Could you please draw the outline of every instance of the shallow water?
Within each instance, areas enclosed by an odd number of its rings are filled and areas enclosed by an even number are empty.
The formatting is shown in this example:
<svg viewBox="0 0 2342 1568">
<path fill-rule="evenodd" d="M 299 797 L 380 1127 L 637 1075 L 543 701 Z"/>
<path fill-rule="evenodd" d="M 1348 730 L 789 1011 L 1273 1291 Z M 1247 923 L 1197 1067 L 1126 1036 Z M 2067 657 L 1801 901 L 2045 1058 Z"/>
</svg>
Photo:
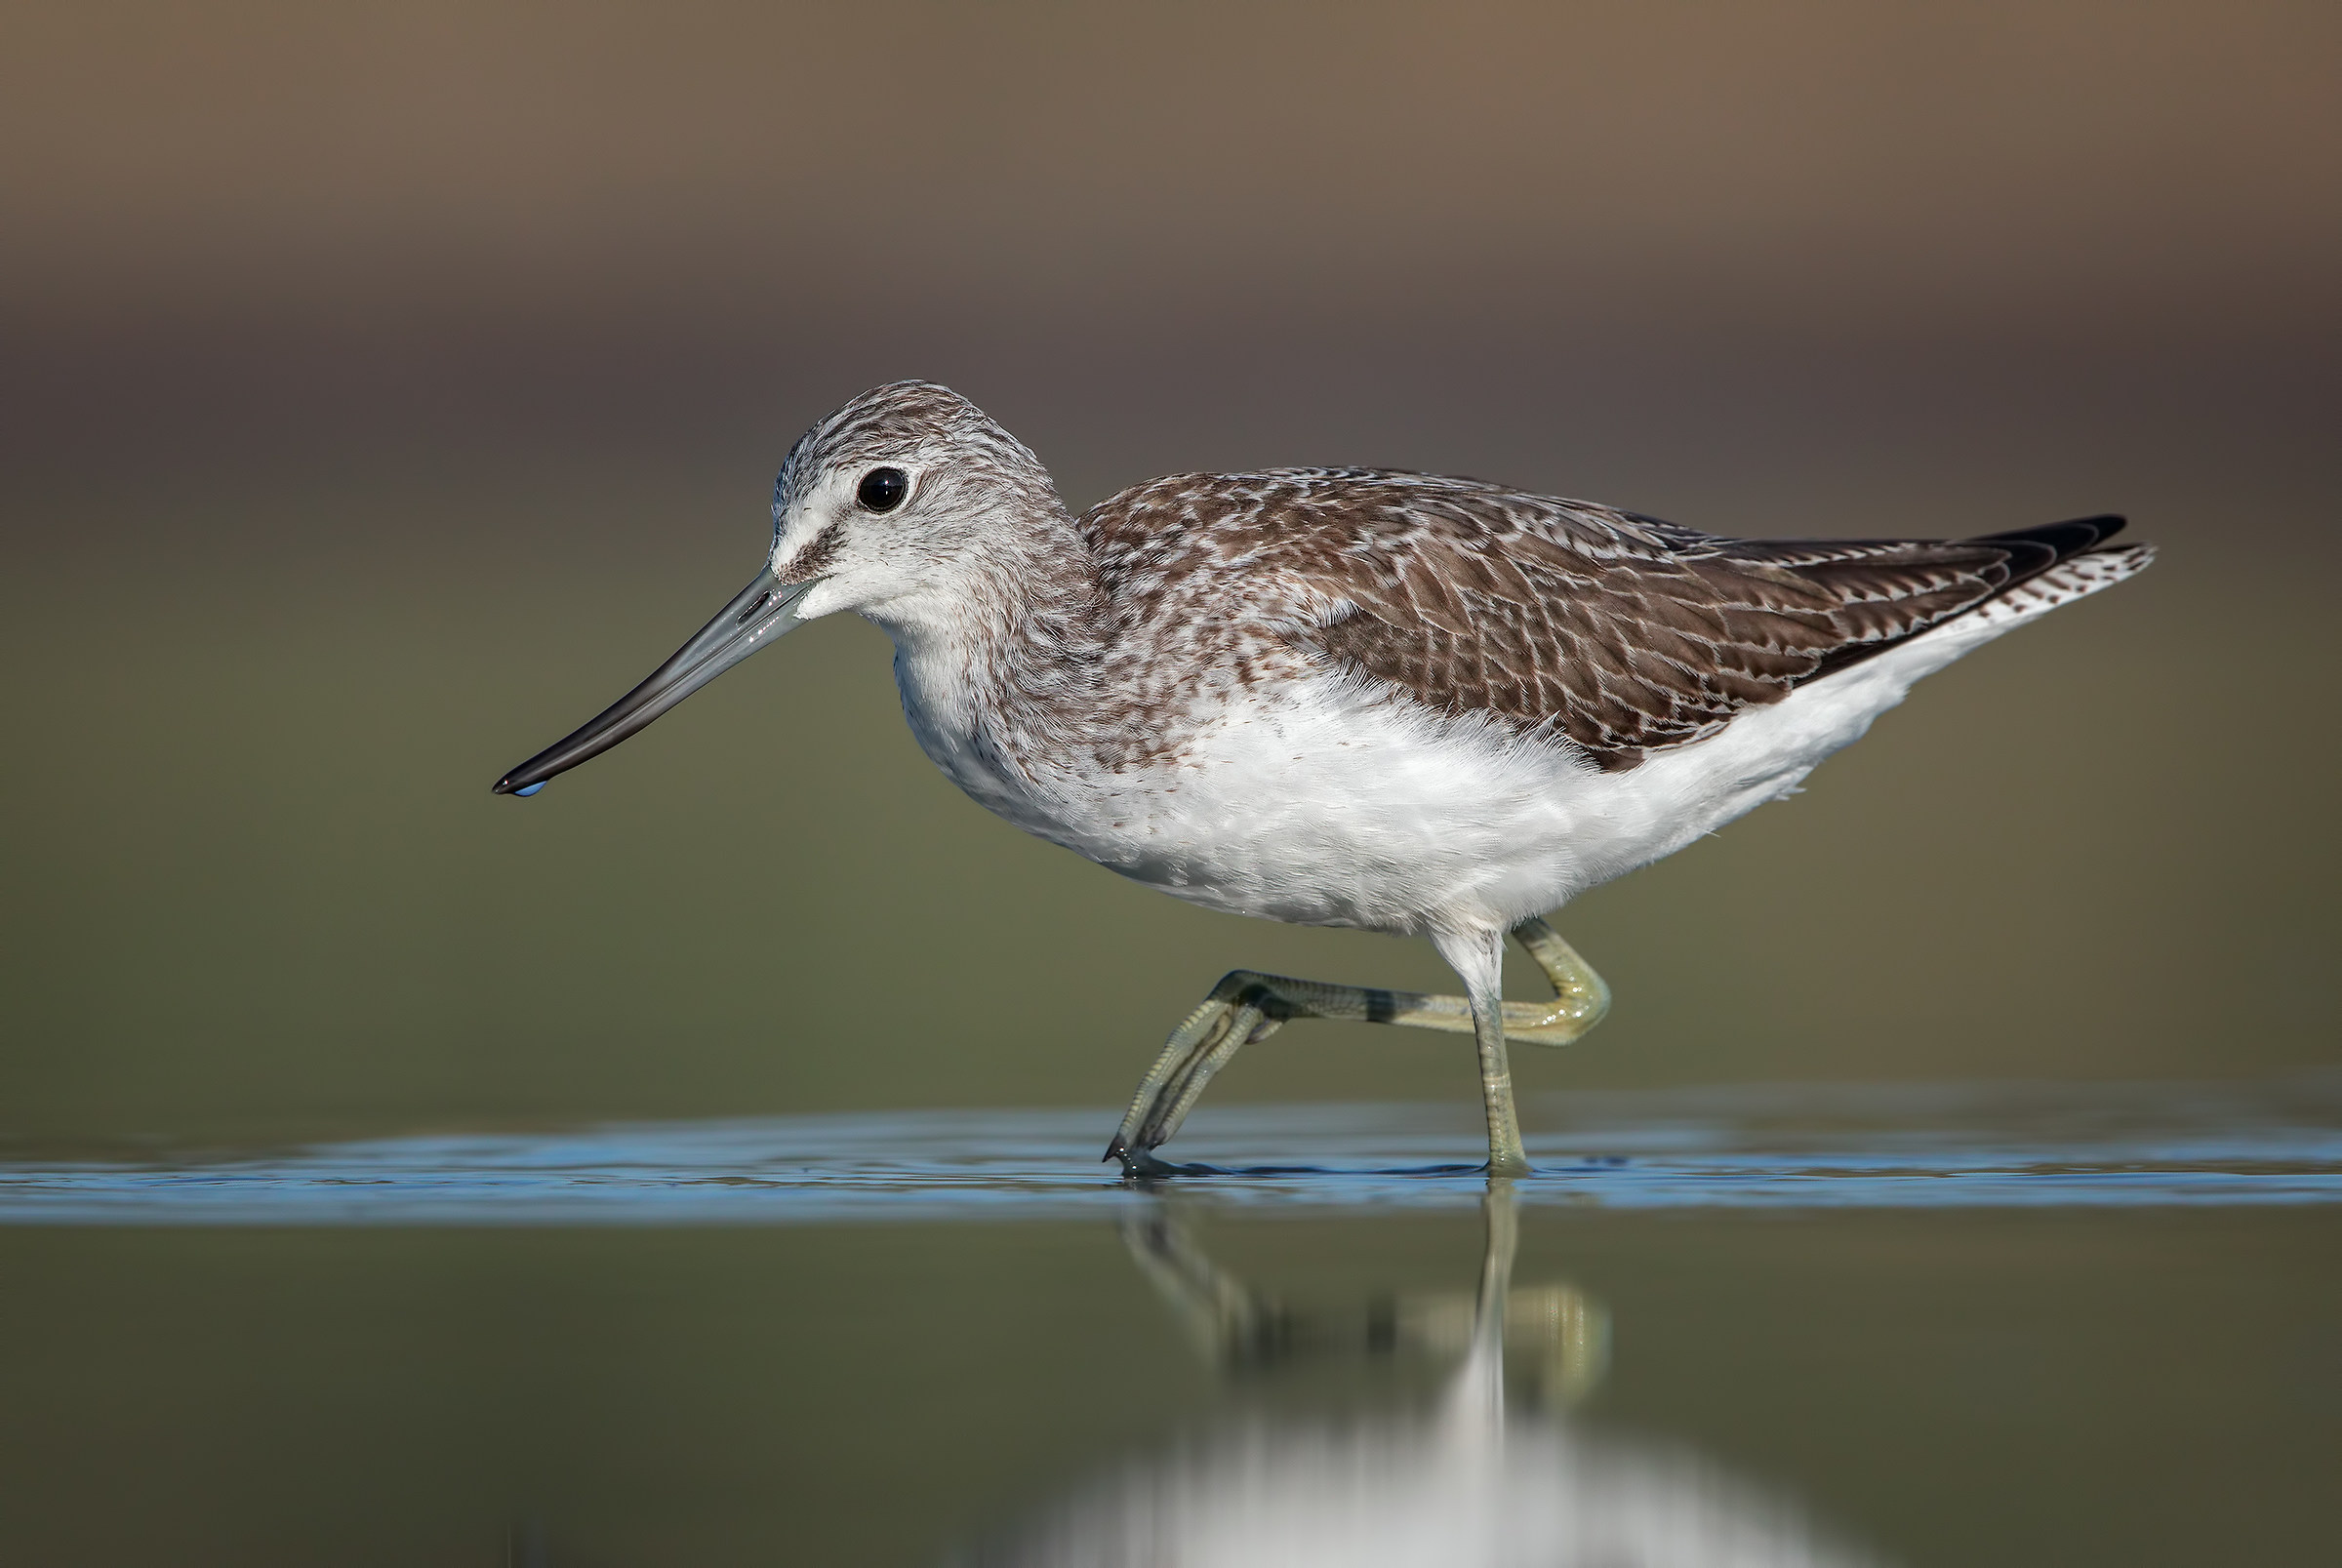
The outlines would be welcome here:
<svg viewBox="0 0 2342 1568">
<path fill-rule="evenodd" d="M 1112 1112 L 1045 1110 L 802 1117 L 395 1138 L 262 1149 L 16 1151 L 0 1161 L 0 1560 L 50 1563 L 2003 1563 L 2301 1562 L 2330 1554 L 2342 1403 L 2342 1083 L 2304 1079 L 2253 1086 L 1812 1088 L 1576 1096 L 1532 1107 L 1537 1177 L 1500 1189 L 1453 1169 L 1475 1133 L 1468 1110 L 1400 1105 L 1206 1108 L 1168 1151 L 1228 1173 L 1134 1187 L 1096 1163 Z"/>
<path fill-rule="evenodd" d="M 139 1159 L 0 1160 L 0 1221 L 141 1224 L 473 1224 L 753 1223 L 1072 1218 L 1107 1214 L 1145 1198 L 1098 1158 L 1116 1112 L 1099 1109 L 929 1111 L 622 1124 L 549 1132 L 403 1137 L 256 1151 L 186 1151 Z M 1520 1202 L 1628 1209 L 1694 1207 L 1882 1208 L 2324 1203 L 2342 1201 L 2342 1078 L 2303 1078 L 2272 1085 L 1801 1087 L 1578 1095 L 1543 1107 L 1547 1129 L 1528 1140 L 1536 1175 L 1514 1185 Z M 1478 1125 L 1466 1106 L 1320 1105 L 1203 1109 L 1163 1153 L 1200 1171 L 1175 1185 L 1200 1201 L 1246 1208 L 1474 1208 L 1485 1185 L 1469 1163 Z"/>
</svg>

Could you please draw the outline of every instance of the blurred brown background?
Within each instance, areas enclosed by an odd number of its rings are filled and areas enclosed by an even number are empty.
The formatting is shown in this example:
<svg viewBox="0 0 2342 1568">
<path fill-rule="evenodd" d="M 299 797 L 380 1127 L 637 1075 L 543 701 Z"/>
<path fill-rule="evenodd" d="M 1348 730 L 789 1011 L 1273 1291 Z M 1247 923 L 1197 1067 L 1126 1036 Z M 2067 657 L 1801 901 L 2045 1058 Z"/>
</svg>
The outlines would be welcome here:
<svg viewBox="0 0 2342 1568">
<path fill-rule="evenodd" d="M 869 383 L 924 375 L 974 396 L 1049 460 L 1075 506 L 1158 471 L 1345 461 L 1474 473 L 1745 534 L 1967 534 L 2112 508 L 2166 548 L 2156 572 L 1937 676 L 1797 799 L 1579 905 L 1560 922 L 1619 988 L 1615 1019 L 1571 1055 L 1524 1064 L 1529 1089 L 1761 1077 L 2205 1075 L 2288 1071 L 2334 1061 L 2329 583 L 2342 454 L 2342 11 L 2314 4 L 563 7 L 412 3 L 396 7 L 16 5 L 0 20 L 0 644 L 11 668 L 0 777 L 0 1134 L 218 1137 L 544 1118 L 778 1111 L 879 1104 L 1119 1103 L 1169 1025 L 1233 964 L 1396 985 L 1446 984 L 1428 947 L 1204 915 L 1019 837 L 935 777 L 902 729 L 881 636 L 857 623 L 815 626 L 531 804 L 491 799 L 491 780 L 630 686 L 754 570 L 772 469 L 800 428 Z M 1470 1095 L 1454 1043 L 1312 1025 L 1241 1058 L 1213 1097 Z"/>
</svg>

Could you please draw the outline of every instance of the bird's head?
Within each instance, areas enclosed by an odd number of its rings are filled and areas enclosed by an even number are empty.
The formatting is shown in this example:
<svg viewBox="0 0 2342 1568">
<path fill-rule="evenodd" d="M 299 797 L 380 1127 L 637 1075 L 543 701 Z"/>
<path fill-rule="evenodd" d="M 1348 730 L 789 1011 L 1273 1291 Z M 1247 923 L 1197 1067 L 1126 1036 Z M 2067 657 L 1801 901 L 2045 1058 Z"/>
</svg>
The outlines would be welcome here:
<svg viewBox="0 0 2342 1568">
<path fill-rule="evenodd" d="M 638 686 L 587 724 L 505 775 L 493 787 L 499 794 L 533 794 L 549 779 L 626 740 L 721 673 L 805 621 L 845 610 L 885 622 L 920 619 L 966 593 L 971 583 L 1012 572 L 1032 519 L 1063 516 L 1049 474 L 1028 449 L 966 399 L 935 383 L 906 380 L 867 391 L 815 425 L 791 448 L 774 487 L 774 535 L 764 568 L 711 622 Z"/>
<path fill-rule="evenodd" d="M 935 383 L 908 380 L 874 388 L 850 402 L 808 431 L 792 448 L 774 486 L 771 568 L 779 584 L 807 587 L 797 611 L 802 619 L 844 610 L 875 615 L 949 587 L 990 557 L 1014 550 L 1020 520 L 1056 514 L 1059 503 L 1047 472 L 1026 447 L 965 398 Z"/>
</svg>

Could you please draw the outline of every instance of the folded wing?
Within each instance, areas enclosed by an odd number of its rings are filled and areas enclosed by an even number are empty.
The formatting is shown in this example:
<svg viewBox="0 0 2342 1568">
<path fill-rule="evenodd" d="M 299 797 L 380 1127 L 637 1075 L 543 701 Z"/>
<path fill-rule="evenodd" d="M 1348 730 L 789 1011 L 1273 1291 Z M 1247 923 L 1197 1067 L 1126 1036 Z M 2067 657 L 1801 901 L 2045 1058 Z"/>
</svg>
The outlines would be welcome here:
<svg viewBox="0 0 2342 1568">
<path fill-rule="evenodd" d="M 1261 567 L 1298 574 L 1318 611 L 1292 638 L 1445 714 L 1490 714 L 1522 730 L 1559 731 L 1607 771 L 1634 769 L 1648 752 L 1704 739 L 1748 706 L 1778 702 L 1802 683 L 1836 672 L 1973 609 L 2072 555 L 2094 548 L 2123 526 L 2120 517 L 2099 517 L 1962 541 L 1732 541 L 1624 512 L 1452 479 L 1354 471 L 1295 477 L 1292 494 L 1263 494 Z"/>
</svg>

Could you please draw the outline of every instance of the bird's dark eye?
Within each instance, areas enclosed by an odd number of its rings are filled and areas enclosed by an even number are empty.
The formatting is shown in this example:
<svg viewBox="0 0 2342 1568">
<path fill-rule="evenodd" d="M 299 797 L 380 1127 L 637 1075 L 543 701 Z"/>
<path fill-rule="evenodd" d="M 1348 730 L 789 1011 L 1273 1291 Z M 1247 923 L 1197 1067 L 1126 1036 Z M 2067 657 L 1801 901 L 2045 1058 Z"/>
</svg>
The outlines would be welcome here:
<svg viewBox="0 0 2342 1568">
<path fill-rule="evenodd" d="M 872 469 L 863 477 L 857 492 L 858 502 L 872 512 L 887 512 L 899 505 L 909 491 L 909 477 L 903 470 L 889 465 Z"/>
</svg>

